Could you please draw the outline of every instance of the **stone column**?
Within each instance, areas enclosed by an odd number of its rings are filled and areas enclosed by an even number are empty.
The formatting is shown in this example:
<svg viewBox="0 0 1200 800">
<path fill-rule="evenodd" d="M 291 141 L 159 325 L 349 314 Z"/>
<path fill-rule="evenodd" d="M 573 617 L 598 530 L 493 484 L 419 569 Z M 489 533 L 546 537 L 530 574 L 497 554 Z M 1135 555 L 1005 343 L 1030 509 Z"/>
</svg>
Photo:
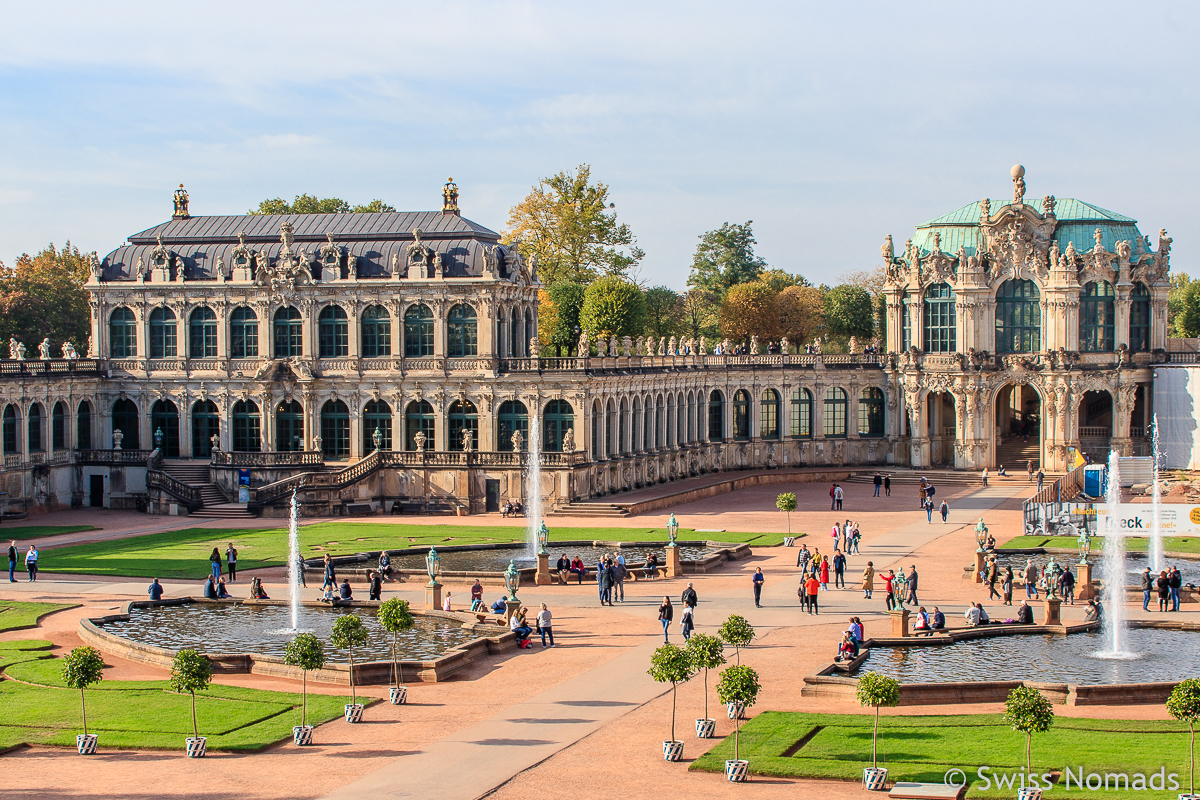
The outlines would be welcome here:
<svg viewBox="0 0 1200 800">
<path fill-rule="evenodd" d="M 888 612 L 891 619 L 891 633 L 892 637 L 903 638 L 909 637 L 909 624 L 910 610 L 907 608 L 899 608 Z"/>
</svg>

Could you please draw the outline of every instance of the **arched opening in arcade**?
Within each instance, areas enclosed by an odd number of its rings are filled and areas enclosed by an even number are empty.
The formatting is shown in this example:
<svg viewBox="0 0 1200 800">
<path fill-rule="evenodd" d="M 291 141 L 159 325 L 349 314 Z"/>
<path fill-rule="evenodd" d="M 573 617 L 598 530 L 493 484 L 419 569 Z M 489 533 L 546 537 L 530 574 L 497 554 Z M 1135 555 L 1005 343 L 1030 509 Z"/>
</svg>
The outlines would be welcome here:
<svg viewBox="0 0 1200 800">
<path fill-rule="evenodd" d="M 1000 389 L 995 402 L 995 428 L 996 434 L 994 468 L 1004 467 L 1010 472 L 1025 468 L 1031 461 L 1035 470 L 1041 468 L 1042 458 L 1041 434 L 1042 400 L 1035 387 L 1025 384 L 1008 384 Z"/>
<path fill-rule="evenodd" d="M 930 443 L 930 463 L 935 466 L 953 467 L 955 463 L 956 419 L 956 412 L 953 395 L 948 392 L 930 392 L 926 398 L 927 406 L 926 416 Z"/>
<path fill-rule="evenodd" d="M 1105 390 L 1086 392 L 1080 402 L 1077 412 L 1079 445 L 1081 451 L 1094 463 L 1106 462 L 1111 448 L 1111 441 L 1114 434 L 1114 411 L 1112 394 Z"/>
</svg>

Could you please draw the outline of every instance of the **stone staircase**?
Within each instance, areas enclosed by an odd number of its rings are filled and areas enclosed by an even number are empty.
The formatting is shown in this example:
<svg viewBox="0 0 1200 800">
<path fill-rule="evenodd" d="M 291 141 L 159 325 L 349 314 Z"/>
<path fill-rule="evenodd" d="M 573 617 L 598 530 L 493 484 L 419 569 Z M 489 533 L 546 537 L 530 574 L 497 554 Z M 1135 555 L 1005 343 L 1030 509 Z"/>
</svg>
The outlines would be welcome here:
<svg viewBox="0 0 1200 800">
<path fill-rule="evenodd" d="M 614 503 L 582 502 L 572 502 L 555 505 L 550 511 L 548 515 L 559 516 L 569 516 L 599 518 L 620 518 L 627 517 L 631 514 L 625 505 Z"/>
<path fill-rule="evenodd" d="M 211 481 L 209 463 L 200 461 L 164 460 L 162 465 L 163 471 L 181 482 L 199 489 L 202 503 L 202 507 L 189 515 L 193 517 L 204 518 L 220 518 L 249 519 L 254 517 L 244 504 L 230 503 L 217 485 Z"/>
<path fill-rule="evenodd" d="M 1038 441 L 1038 437 L 1035 435 L 1030 437 L 1029 441 L 1025 441 L 1019 436 L 1012 436 L 1002 440 L 997 449 L 997 465 L 1004 465 L 1009 474 L 1025 473 L 1028 462 L 1032 460 L 1035 473 L 1038 469 L 1040 464 L 1040 447 Z"/>
</svg>

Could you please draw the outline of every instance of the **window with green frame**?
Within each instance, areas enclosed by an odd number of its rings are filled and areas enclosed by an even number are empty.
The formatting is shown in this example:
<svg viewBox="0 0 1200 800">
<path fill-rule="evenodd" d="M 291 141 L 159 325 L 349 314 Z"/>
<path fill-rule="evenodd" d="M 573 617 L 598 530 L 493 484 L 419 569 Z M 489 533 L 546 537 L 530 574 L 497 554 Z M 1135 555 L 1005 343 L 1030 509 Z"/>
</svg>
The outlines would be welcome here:
<svg viewBox="0 0 1200 800">
<path fill-rule="evenodd" d="M 563 439 L 568 430 L 573 430 L 574 424 L 574 415 L 572 406 L 566 400 L 551 400 L 545 407 L 543 418 L 543 430 L 542 449 L 546 452 L 562 452 Z"/>
<path fill-rule="evenodd" d="M 1001 285 L 996 296 L 995 343 L 997 353 L 1013 353 L 1036 352 L 1041 349 L 1041 328 L 1040 293 L 1035 282 L 1028 280 L 1008 280 Z"/>
<path fill-rule="evenodd" d="M 738 390 L 734 396 L 732 409 L 733 413 L 733 439 L 738 440 L 748 440 L 750 436 L 750 395 L 744 390 Z"/>
<path fill-rule="evenodd" d="M 447 450 L 460 451 L 464 450 L 464 443 L 469 436 L 472 450 L 478 450 L 478 416 L 476 407 L 468 400 L 458 400 L 451 404 L 448 414 L 449 440 L 447 444 Z"/>
<path fill-rule="evenodd" d="M 304 419 L 303 409 L 298 400 L 285 400 L 277 406 L 275 414 L 275 443 L 277 451 L 289 452 L 294 451 L 301 451 L 305 448 Z"/>
<path fill-rule="evenodd" d="M 858 417 L 858 434 L 863 437 L 883 437 L 885 423 L 884 412 L 885 399 L 882 390 L 877 387 L 868 387 L 863 390 L 859 398 Z"/>
<path fill-rule="evenodd" d="M 461 303 L 453 307 L 449 312 L 447 326 L 447 339 L 448 357 L 465 357 L 477 355 L 477 323 L 476 312 L 469 304 Z"/>
<path fill-rule="evenodd" d="M 337 305 L 328 305 L 319 312 L 318 323 L 319 357 L 324 358 L 336 358 L 348 356 L 348 323 L 346 311 Z"/>
<path fill-rule="evenodd" d="M 76 449 L 91 449 L 92 445 L 92 409 L 91 404 L 87 401 L 82 401 L 78 408 L 76 421 L 77 425 L 75 445 Z"/>
<path fill-rule="evenodd" d="M 149 357 L 153 359 L 172 358 L 177 356 L 177 318 L 173 311 L 165 307 L 158 307 L 151 312 L 149 320 Z"/>
<path fill-rule="evenodd" d="M 780 400 L 779 395 L 774 389 L 764 389 L 760 401 L 760 437 L 765 440 L 777 440 L 781 438 L 780 417 Z"/>
<path fill-rule="evenodd" d="M 1112 352 L 1115 348 L 1115 290 L 1109 281 L 1088 282 L 1080 296 L 1080 350 L 1084 352 Z"/>
<path fill-rule="evenodd" d="M 417 304 L 409 307 L 404 316 L 404 355 L 409 358 L 414 357 L 431 356 L 434 352 L 434 325 L 433 314 L 430 308 L 424 304 Z"/>
<path fill-rule="evenodd" d="M 794 438 L 811 438 L 813 434 L 812 429 L 812 414 L 813 400 L 811 392 L 806 389 L 795 389 L 791 394 L 790 415 L 790 435 Z"/>
<path fill-rule="evenodd" d="M 847 436 L 847 410 L 848 402 L 846 392 L 838 387 L 832 387 L 826 390 L 824 400 L 823 429 L 825 438 L 839 438 Z"/>
<path fill-rule="evenodd" d="M 392 411 L 388 403 L 382 400 L 367 402 L 363 412 L 363 453 L 370 453 L 375 450 L 374 437 L 376 430 L 381 435 L 379 449 L 388 452 L 392 449 Z"/>
<path fill-rule="evenodd" d="M 1129 347 L 1132 352 L 1148 352 L 1150 348 L 1150 316 L 1151 310 L 1150 293 L 1146 285 L 1141 282 L 1136 282 L 1131 293 Z"/>
<path fill-rule="evenodd" d="M 322 452 L 327 459 L 336 460 L 348 459 L 350 453 L 349 410 L 345 403 L 340 400 L 328 400 L 323 404 L 320 417 L 321 433 L 322 440 L 321 445 Z"/>
<path fill-rule="evenodd" d="M 189 318 L 189 357 L 194 359 L 201 358 L 213 358 L 218 356 L 217 329 L 216 316 L 212 309 L 205 305 L 193 310 Z"/>
<path fill-rule="evenodd" d="M 912 344 L 912 336 L 911 317 L 909 305 L 909 296 L 906 291 L 901 298 L 900 310 L 901 316 L 901 350 L 907 352 L 910 348 Z"/>
<path fill-rule="evenodd" d="M 390 317 L 387 310 L 379 305 L 373 305 L 363 310 L 361 321 L 361 356 L 365 358 L 373 358 L 391 356 L 391 336 Z"/>
<path fill-rule="evenodd" d="M 273 320 L 273 354 L 275 358 L 284 358 L 295 357 L 303 355 L 303 334 L 301 314 L 295 307 L 287 306 L 279 309 L 275 312 Z"/>
<path fill-rule="evenodd" d="M 521 450 L 527 450 L 529 424 L 529 420 L 527 408 L 522 402 L 514 400 L 506 400 L 499 406 L 497 418 L 497 451 L 510 452 L 514 450 L 512 439 L 513 433 L 519 430 L 523 438 Z"/>
<path fill-rule="evenodd" d="M 192 441 L 192 456 L 200 458 L 210 457 L 213 451 L 212 436 L 219 436 L 220 431 L 219 412 L 215 403 L 211 400 L 199 400 L 193 404 L 191 413 Z"/>
<path fill-rule="evenodd" d="M 924 321 L 924 352 L 956 352 L 956 307 L 955 295 L 948 284 L 942 283 L 928 287 L 925 292 L 923 313 Z"/>
<path fill-rule="evenodd" d="M 719 442 L 724 439 L 724 418 L 725 402 L 723 394 L 718 390 L 713 390 L 710 395 L 708 407 L 709 411 L 708 418 L 708 441 Z"/>
<path fill-rule="evenodd" d="M 118 399 L 112 406 L 111 418 L 113 431 L 120 430 L 123 435 L 122 450 L 135 450 L 140 449 L 140 419 L 137 405 L 131 399 Z"/>
<path fill-rule="evenodd" d="M 171 400 L 158 400 L 151 407 L 151 435 L 154 448 L 161 450 L 164 457 L 171 458 L 176 458 L 180 456 L 179 437 L 179 416 L 177 406 Z"/>
<path fill-rule="evenodd" d="M 43 407 L 38 403 L 33 403 L 30 407 L 28 413 L 28 451 L 31 453 L 43 451 L 45 449 L 43 436 Z"/>
<path fill-rule="evenodd" d="M 258 322 L 255 312 L 247 306 L 240 306 L 232 312 L 230 320 L 230 357 L 235 359 L 246 358 L 255 358 L 259 356 L 258 341 Z"/>
<path fill-rule="evenodd" d="M 239 400 L 232 406 L 232 447 L 234 452 L 261 452 L 261 417 L 259 408 L 253 400 Z"/>
<path fill-rule="evenodd" d="M 66 450 L 66 422 L 67 410 L 65 404 L 60 401 L 54 405 L 52 416 L 52 446 L 55 451 Z"/>
<path fill-rule="evenodd" d="M 21 452 L 20 448 L 18 418 L 16 409 L 14 405 L 10 404 L 5 407 L 3 418 L 3 450 L 5 455 L 14 454 Z"/>
<path fill-rule="evenodd" d="M 130 358 L 137 356 L 137 325 L 134 313 L 128 308 L 122 307 L 114 310 L 110 316 L 109 349 L 111 358 Z"/>
<path fill-rule="evenodd" d="M 408 406 L 405 415 L 405 449 L 409 451 L 416 451 L 416 435 L 419 431 L 425 433 L 424 451 L 432 451 L 436 449 L 435 432 L 435 419 L 432 405 L 427 401 L 412 401 Z"/>
</svg>

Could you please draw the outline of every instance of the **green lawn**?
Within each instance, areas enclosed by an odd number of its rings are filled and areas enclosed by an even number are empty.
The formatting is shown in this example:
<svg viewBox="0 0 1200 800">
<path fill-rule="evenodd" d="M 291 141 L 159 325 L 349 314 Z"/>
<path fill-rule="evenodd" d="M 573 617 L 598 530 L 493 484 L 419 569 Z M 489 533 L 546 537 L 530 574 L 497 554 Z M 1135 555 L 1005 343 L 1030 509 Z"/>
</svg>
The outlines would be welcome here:
<svg viewBox="0 0 1200 800">
<path fill-rule="evenodd" d="M 81 732 L 79 691 L 63 689 L 60 660 L 49 655 L 50 642 L 35 640 L 0 642 L 0 666 L 8 679 L 0 682 L 0 706 L 6 711 L 0 719 L 0 750 L 23 743 L 74 746 L 76 734 Z M 87 691 L 89 731 L 99 735 L 99 747 L 183 749 L 185 737 L 191 735 L 190 697 L 171 692 L 167 681 L 103 681 Z M 197 711 L 201 735 L 209 736 L 209 748 L 231 751 L 254 751 L 291 737 L 291 726 L 300 724 L 299 695 L 213 684 L 207 691 L 197 695 Z M 308 695 L 308 719 L 311 724 L 320 724 L 341 716 L 345 696 Z"/>
<path fill-rule="evenodd" d="M 1043 547 L 1077 550 L 1078 543 L 1075 537 L 1018 536 L 1002 545 L 999 549 L 1022 549 Z M 1164 537 L 1164 549 L 1171 552 L 1200 553 L 1200 537 Z M 1132 552 L 1144 552 L 1148 551 L 1149 537 L 1125 537 L 1126 550 Z M 1103 551 L 1104 536 L 1098 536 L 1091 539 L 1091 550 Z"/>
<path fill-rule="evenodd" d="M 0 540 L 22 540 L 39 538 L 61 534 L 95 530 L 101 530 L 94 525 L 79 525 L 47 526 L 28 526 L 14 527 L 0 526 Z"/>
<path fill-rule="evenodd" d="M 285 564 L 288 547 L 286 529 L 219 529 L 191 528 L 115 540 L 82 544 L 44 550 L 38 562 L 42 572 L 201 580 L 210 572 L 208 558 L 214 545 L 224 554 L 227 543 L 233 541 L 239 552 L 238 565 L 244 570 Z M 524 528 L 499 526 L 465 526 L 448 524 L 412 525 L 377 523 L 326 522 L 300 527 L 301 552 L 308 558 L 328 552 L 335 555 L 419 545 L 465 544 L 524 541 Z M 595 528 L 551 528 L 551 540 L 667 541 L 665 529 L 599 527 Z M 766 546 L 782 544 L 782 533 L 711 533 L 680 529 L 680 540 L 709 539 Z"/>
<path fill-rule="evenodd" d="M 889 770 L 889 781 L 942 782 L 948 769 L 961 768 L 971 784 L 967 798 L 998 798 L 1015 796 L 1016 788 L 998 789 L 994 775 L 1019 773 L 1024 764 L 1024 735 L 1013 731 L 998 715 L 882 717 L 880 724 L 879 762 Z M 1135 772 L 1150 774 L 1165 765 L 1167 773 L 1178 772 L 1181 789 L 1173 791 L 1136 791 L 1138 798 L 1172 799 L 1187 788 L 1187 726 L 1173 722 L 1058 718 L 1050 732 L 1033 736 L 1033 768 L 1037 774 L 1084 766 L 1084 773 L 1127 773 L 1132 781 Z M 860 781 L 863 768 L 870 766 L 872 716 L 866 715 L 839 715 L 763 712 L 742 726 L 739 756 L 749 760 L 751 773 L 772 776 L 823 778 Z M 692 770 L 723 771 L 724 760 L 733 757 L 734 738 L 731 734 L 693 763 Z M 1061 777 L 1049 796 L 1055 798 L 1095 798 L 1097 792 L 1066 790 Z M 979 767 L 990 767 L 989 789 L 979 777 Z M 1107 796 L 1131 796 L 1115 792 Z M 796 744 L 811 736 L 801 747 Z"/>
<path fill-rule="evenodd" d="M 73 607 L 77 604 L 62 604 L 0 600 L 0 632 L 34 626 L 41 617 L 53 612 Z"/>
</svg>

